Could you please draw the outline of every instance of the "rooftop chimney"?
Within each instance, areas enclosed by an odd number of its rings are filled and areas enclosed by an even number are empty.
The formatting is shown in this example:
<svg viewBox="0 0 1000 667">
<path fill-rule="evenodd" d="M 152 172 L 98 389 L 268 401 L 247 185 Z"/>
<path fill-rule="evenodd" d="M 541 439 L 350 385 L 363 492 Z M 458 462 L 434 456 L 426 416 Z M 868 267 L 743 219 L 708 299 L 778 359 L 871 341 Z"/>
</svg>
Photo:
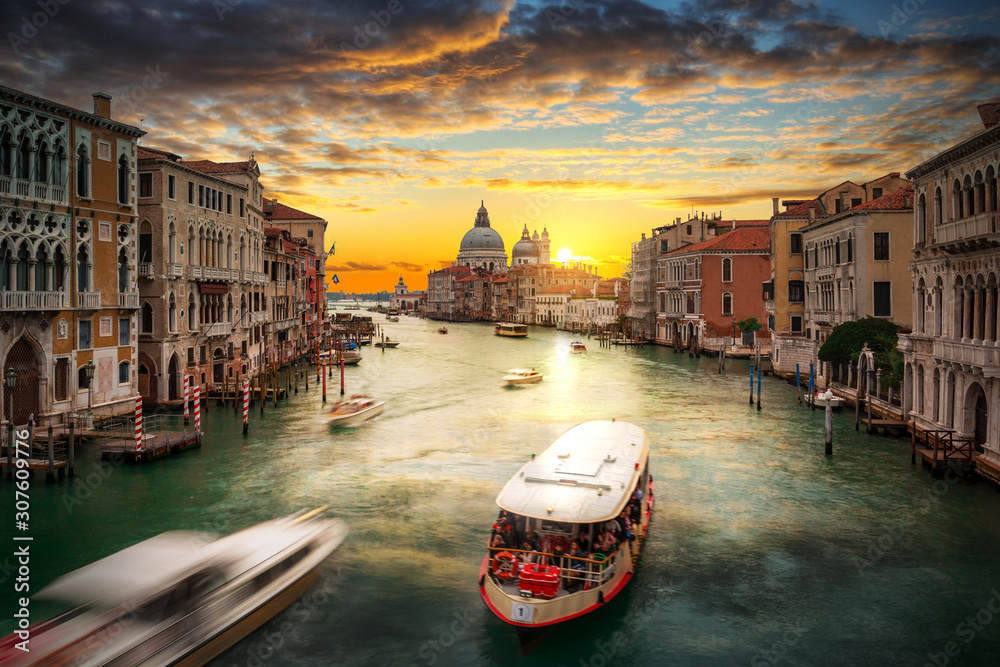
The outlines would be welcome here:
<svg viewBox="0 0 1000 667">
<path fill-rule="evenodd" d="M 841 191 L 840 193 L 841 207 L 841 211 L 845 211 L 849 209 L 848 203 L 849 203 L 848 195 L 848 191 Z"/>
<path fill-rule="evenodd" d="M 94 114 L 103 118 L 110 119 L 111 117 L 111 102 L 112 98 L 109 94 L 101 92 L 94 92 L 92 95 L 93 98 Z"/>
<path fill-rule="evenodd" d="M 977 108 L 985 128 L 989 129 L 1000 123 L 1000 103 L 995 102 L 978 105 Z"/>
<path fill-rule="evenodd" d="M 779 199 L 778 197 L 774 197 L 772 198 L 773 210 L 773 215 L 778 215 L 779 211 Z"/>
<path fill-rule="evenodd" d="M 809 205 L 808 210 L 808 216 L 809 224 L 811 225 L 815 220 L 815 207 Z"/>
<path fill-rule="evenodd" d="M 888 174 L 890 178 L 899 178 L 900 176 L 900 172 L 892 172 Z"/>
</svg>

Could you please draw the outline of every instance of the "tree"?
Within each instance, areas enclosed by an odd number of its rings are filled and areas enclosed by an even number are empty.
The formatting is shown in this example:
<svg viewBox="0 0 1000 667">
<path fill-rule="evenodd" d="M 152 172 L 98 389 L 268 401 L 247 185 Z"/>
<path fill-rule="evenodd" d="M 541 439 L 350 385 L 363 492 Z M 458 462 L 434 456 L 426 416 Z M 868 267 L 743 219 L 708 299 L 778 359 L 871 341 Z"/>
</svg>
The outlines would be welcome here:
<svg viewBox="0 0 1000 667">
<path fill-rule="evenodd" d="M 745 320 L 741 320 L 736 323 L 741 332 L 746 333 L 752 333 L 757 331 L 763 326 L 756 317 L 751 317 Z"/>
<path fill-rule="evenodd" d="M 897 348 L 900 326 L 881 318 L 867 317 L 857 321 L 844 323 L 834 328 L 818 352 L 818 359 L 835 364 L 846 364 L 856 362 L 860 352 L 866 343 L 872 351 L 876 369 L 882 370 L 882 381 L 885 386 L 896 388 L 901 383 L 903 369 L 902 358 Z"/>
</svg>

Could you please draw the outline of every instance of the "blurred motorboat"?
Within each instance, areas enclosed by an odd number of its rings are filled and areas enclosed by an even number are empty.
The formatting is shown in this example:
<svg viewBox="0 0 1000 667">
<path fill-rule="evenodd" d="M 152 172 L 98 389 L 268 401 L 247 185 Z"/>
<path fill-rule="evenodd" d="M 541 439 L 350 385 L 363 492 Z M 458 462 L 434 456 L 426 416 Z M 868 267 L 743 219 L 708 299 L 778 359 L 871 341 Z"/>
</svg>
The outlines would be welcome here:
<svg viewBox="0 0 1000 667">
<path fill-rule="evenodd" d="M 570 349 L 572 353 L 583 353 L 587 352 L 587 348 L 583 343 L 578 341 L 575 341 L 570 344 Z"/>
<path fill-rule="evenodd" d="M 301 596 L 315 581 L 327 556 L 343 542 L 348 531 L 344 521 L 318 517 L 325 507 L 262 523 L 223 538 L 203 532 L 171 531 L 152 537 L 57 579 L 34 597 L 74 604 L 70 611 L 12 634 L 0 643 L 0 663 L 6 667 L 49 666 L 203 665 L 261 626 Z"/>
<path fill-rule="evenodd" d="M 502 379 L 507 385 L 518 385 L 536 383 L 543 379 L 543 375 L 534 369 L 510 369 Z"/>
<path fill-rule="evenodd" d="M 347 426 L 359 424 L 380 414 L 385 411 L 385 401 L 376 401 L 370 397 L 363 395 L 355 395 L 350 398 L 334 404 L 328 415 L 328 423 L 332 425 Z"/>
</svg>

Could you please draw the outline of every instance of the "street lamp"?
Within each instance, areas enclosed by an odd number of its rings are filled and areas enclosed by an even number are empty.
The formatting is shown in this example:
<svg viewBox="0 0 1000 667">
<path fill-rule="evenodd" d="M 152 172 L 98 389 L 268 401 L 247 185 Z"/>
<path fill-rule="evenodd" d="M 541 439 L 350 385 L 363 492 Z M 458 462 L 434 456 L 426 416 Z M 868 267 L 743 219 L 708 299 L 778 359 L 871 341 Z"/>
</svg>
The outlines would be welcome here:
<svg viewBox="0 0 1000 667">
<path fill-rule="evenodd" d="M 13 367 L 9 367 L 5 375 L 5 382 L 8 393 L 9 401 L 9 413 L 8 417 L 10 426 L 13 425 L 14 416 L 13 413 L 13 405 L 14 391 L 17 381 L 17 374 Z"/>
<path fill-rule="evenodd" d="M 92 419 L 92 382 L 95 372 L 96 367 L 92 358 L 84 367 L 85 373 L 88 380 L 88 416 Z"/>
<path fill-rule="evenodd" d="M 17 374 L 13 368 L 10 366 L 5 376 L 6 389 L 8 393 L 10 410 L 8 420 L 7 459 L 7 472 L 8 478 L 12 478 L 13 474 L 14 423 L 13 406 L 13 394 L 17 380 Z"/>
</svg>

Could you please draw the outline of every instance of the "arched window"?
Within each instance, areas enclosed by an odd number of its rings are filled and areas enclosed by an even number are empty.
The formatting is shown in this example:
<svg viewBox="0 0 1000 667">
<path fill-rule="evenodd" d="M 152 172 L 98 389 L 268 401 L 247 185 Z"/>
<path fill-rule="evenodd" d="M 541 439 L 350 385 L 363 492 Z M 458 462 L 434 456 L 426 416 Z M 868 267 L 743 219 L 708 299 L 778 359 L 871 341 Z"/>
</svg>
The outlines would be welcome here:
<svg viewBox="0 0 1000 667">
<path fill-rule="evenodd" d="M 847 240 L 847 262 L 853 262 L 853 239 L 850 235 Z"/>
<path fill-rule="evenodd" d="M 48 268 L 50 260 L 46 248 L 40 244 L 35 253 L 34 282 L 34 291 L 49 291 L 50 287 L 47 280 Z"/>
<path fill-rule="evenodd" d="M 177 236 L 174 222 L 170 222 L 168 233 L 168 263 L 177 263 Z"/>
<path fill-rule="evenodd" d="M 934 224 L 939 225 L 943 223 L 942 210 L 943 203 L 942 202 L 942 192 L 940 187 L 937 187 L 935 191 L 934 206 Z"/>
<path fill-rule="evenodd" d="M 118 165 L 118 202 L 122 204 L 128 204 L 130 199 L 129 194 L 130 174 L 129 161 L 125 154 L 119 156 Z"/>
<path fill-rule="evenodd" d="M 733 314 L 732 309 L 732 294 L 728 292 L 723 294 L 722 305 L 722 315 L 726 316 L 730 316 Z"/>
<path fill-rule="evenodd" d="M 0 132 L 0 176 L 11 176 L 13 172 L 12 139 L 10 132 L 7 128 L 3 128 L 2 132 Z"/>
<path fill-rule="evenodd" d="M 37 182 L 46 183 L 49 181 L 49 147 L 47 143 L 43 141 L 39 146 L 36 154 L 35 171 L 33 180 Z"/>
<path fill-rule="evenodd" d="M 918 201 L 917 220 L 917 244 L 923 244 L 926 242 L 926 197 L 922 192 Z"/>
<path fill-rule="evenodd" d="M 54 256 L 54 282 L 53 289 L 56 291 L 63 291 L 66 277 L 66 259 L 62 247 L 58 246 L 55 251 Z"/>
<path fill-rule="evenodd" d="M 168 323 L 169 331 L 173 332 L 177 331 L 177 308 L 175 299 L 173 294 L 171 294 L 169 299 L 168 314 Z"/>
<path fill-rule="evenodd" d="M 77 291 L 84 292 L 90 291 L 90 265 L 89 254 L 85 245 L 81 245 L 78 250 L 77 257 Z"/>
<path fill-rule="evenodd" d="M 9 289 L 9 262 L 12 252 L 7 240 L 4 239 L 0 241 L 0 291 L 5 291 Z"/>
<path fill-rule="evenodd" d="M 87 375 L 86 371 L 86 367 L 82 367 L 78 369 L 78 389 L 85 390 L 89 388 L 90 380 Z"/>
<path fill-rule="evenodd" d="M 56 147 L 51 173 L 51 183 L 56 186 L 61 187 L 65 186 L 65 165 L 66 155 L 65 148 L 61 143 Z"/>
<path fill-rule="evenodd" d="M 188 329 L 191 331 L 195 330 L 198 324 L 198 319 L 197 308 L 193 292 L 189 292 L 188 296 L 187 315 Z"/>
<path fill-rule="evenodd" d="M 30 255 L 27 243 L 22 243 L 17 253 L 16 272 L 16 291 L 26 291 L 29 289 L 28 268 L 28 260 Z"/>
<path fill-rule="evenodd" d="M 145 334 L 153 334 L 153 310 L 151 304 L 148 302 L 144 302 L 141 311 L 141 332 Z"/>
<path fill-rule="evenodd" d="M 126 248 L 122 248 L 119 253 L 118 258 L 118 291 L 123 293 L 128 291 L 129 285 L 129 278 L 128 253 Z"/>
<path fill-rule="evenodd" d="M 152 226 L 148 220 L 143 220 L 139 229 L 138 261 L 141 263 L 147 263 L 152 262 L 153 236 L 152 231 Z"/>
<path fill-rule="evenodd" d="M 835 243 L 835 262 L 838 266 L 841 262 L 841 244 L 838 236 Z"/>
<path fill-rule="evenodd" d="M 121 361 L 118 366 L 118 384 L 130 384 L 130 363 L 127 361 Z"/>
<path fill-rule="evenodd" d="M 722 282 L 732 282 L 732 260 L 729 258 L 724 258 L 722 261 Z"/>
<path fill-rule="evenodd" d="M 77 195 L 81 197 L 89 197 L 89 181 L 90 183 L 89 167 L 90 161 L 87 149 L 82 143 L 78 148 L 77 153 Z"/>
<path fill-rule="evenodd" d="M 17 161 L 16 177 L 22 179 L 26 180 L 30 178 L 30 143 L 27 135 L 22 135 L 18 148 Z"/>
</svg>

